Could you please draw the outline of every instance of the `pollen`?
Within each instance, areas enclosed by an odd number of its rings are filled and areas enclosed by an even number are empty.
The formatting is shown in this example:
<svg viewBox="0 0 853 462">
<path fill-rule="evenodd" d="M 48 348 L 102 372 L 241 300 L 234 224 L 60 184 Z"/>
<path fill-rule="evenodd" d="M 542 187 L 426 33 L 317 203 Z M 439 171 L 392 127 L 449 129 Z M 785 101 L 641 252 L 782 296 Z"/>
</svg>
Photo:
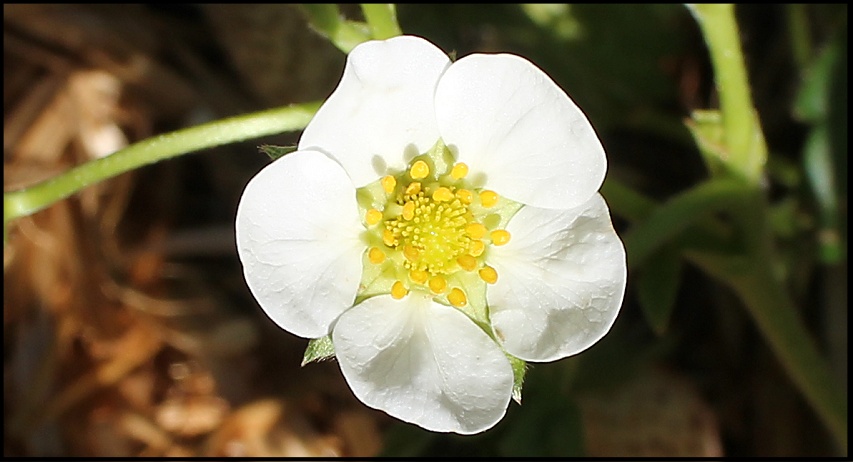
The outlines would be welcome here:
<svg viewBox="0 0 853 462">
<path fill-rule="evenodd" d="M 404 204 L 403 209 L 402 215 L 405 220 L 411 220 L 414 218 L 415 206 L 415 202 L 409 201 Z"/>
<path fill-rule="evenodd" d="M 432 196 L 433 200 L 440 202 L 445 202 L 450 201 L 454 198 L 454 194 L 446 187 L 440 187 L 436 189 Z"/>
<path fill-rule="evenodd" d="M 474 257 L 478 257 L 484 253 L 485 249 L 485 243 L 480 240 L 472 240 L 469 245 L 469 253 Z"/>
<path fill-rule="evenodd" d="M 382 178 L 381 183 L 383 189 L 388 195 L 394 192 L 396 185 L 396 180 L 393 176 L 389 175 Z"/>
<path fill-rule="evenodd" d="M 407 260 L 411 262 L 417 261 L 420 255 L 420 251 L 415 247 L 411 245 L 406 245 L 403 249 L 403 253 Z"/>
<path fill-rule="evenodd" d="M 410 170 L 410 176 L 414 179 L 421 179 L 425 178 L 429 175 L 430 171 L 428 164 L 421 160 L 417 160 L 412 166 Z"/>
<path fill-rule="evenodd" d="M 466 254 L 461 256 L 457 258 L 457 262 L 463 269 L 467 271 L 471 271 L 475 269 L 477 264 L 477 261 L 475 257 Z"/>
<path fill-rule="evenodd" d="M 482 280 L 489 284 L 495 284 L 497 280 L 498 276 L 497 272 L 493 267 L 486 266 L 479 270 L 478 274 Z"/>
<path fill-rule="evenodd" d="M 495 230 L 490 233 L 490 237 L 492 241 L 493 245 L 500 246 L 507 244 L 510 240 L 511 235 L 508 231 L 504 230 Z"/>
<path fill-rule="evenodd" d="M 480 194 L 480 200 L 483 207 L 490 208 L 496 205 L 499 198 L 498 194 L 496 192 L 489 190 L 483 190 Z"/>
<path fill-rule="evenodd" d="M 485 226 L 480 223 L 473 222 L 467 225 L 465 229 L 466 233 L 473 239 L 480 239 L 485 236 L 487 231 Z"/>
<path fill-rule="evenodd" d="M 369 250 L 368 255 L 369 261 L 374 264 L 379 264 L 384 261 L 386 256 L 384 252 L 380 249 L 376 247 L 373 247 Z"/>
<path fill-rule="evenodd" d="M 465 294 L 461 289 L 457 288 L 453 288 L 450 292 L 447 297 L 449 302 L 455 307 L 459 308 L 464 307 L 467 303 L 467 298 Z"/>
<path fill-rule="evenodd" d="M 456 196 L 462 203 L 466 205 L 470 205 L 473 201 L 473 194 L 470 190 L 464 189 L 458 189 L 456 192 Z"/>
<path fill-rule="evenodd" d="M 430 290 L 434 293 L 439 294 L 443 293 L 446 289 L 447 285 L 446 279 L 440 275 L 432 277 L 429 281 L 429 286 Z"/>
<path fill-rule="evenodd" d="M 430 275 L 426 271 L 418 270 L 412 270 L 409 274 L 410 279 L 415 282 L 422 285 L 426 283 Z"/>
<path fill-rule="evenodd" d="M 408 196 L 416 196 L 421 190 L 421 183 L 417 182 L 412 182 L 412 183 L 408 185 L 405 191 L 405 195 Z"/>
<path fill-rule="evenodd" d="M 382 236 L 383 242 L 384 244 L 389 247 L 393 247 L 396 245 L 397 241 L 392 230 L 388 229 L 385 229 L 383 233 L 383 238 Z"/>
<path fill-rule="evenodd" d="M 393 285 L 391 290 L 391 294 L 393 298 L 398 300 L 401 299 L 408 294 L 408 290 L 401 281 L 396 281 Z"/>
<path fill-rule="evenodd" d="M 458 163 L 451 169 L 451 176 L 455 179 L 459 180 L 467 176 L 468 172 L 468 166 L 464 163 Z"/>
<path fill-rule="evenodd" d="M 370 226 L 377 224 L 382 219 L 383 215 L 381 211 L 371 208 L 373 209 L 368 210 L 365 216 L 365 222 Z"/>
</svg>

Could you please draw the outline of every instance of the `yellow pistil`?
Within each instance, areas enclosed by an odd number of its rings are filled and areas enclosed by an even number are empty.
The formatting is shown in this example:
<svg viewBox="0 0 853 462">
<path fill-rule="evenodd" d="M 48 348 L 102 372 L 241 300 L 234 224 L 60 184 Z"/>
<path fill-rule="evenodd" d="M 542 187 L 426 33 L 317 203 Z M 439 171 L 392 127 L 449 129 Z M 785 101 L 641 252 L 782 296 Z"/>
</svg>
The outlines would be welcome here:
<svg viewBox="0 0 853 462">
<path fill-rule="evenodd" d="M 382 178 L 381 183 L 383 190 L 388 194 L 393 193 L 396 186 L 396 180 L 393 176 L 389 175 Z"/>
<path fill-rule="evenodd" d="M 495 284 L 497 280 L 498 276 L 497 272 L 493 267 L 486 266 L 479 270 L 478 274 L 482 280 L 489 284 Z"/>
<path fill-rule="evenodd" d="M 451 169 L 451 175 L 454 179 L 458 180 L 464 178 L 468 173 L 468 166 L 464 163 L 458 163 Z"/>
<path fill-rule="evenodd" d="M 490 233 L 490 237 L 492 241 L 493 245 L 500 246 L 507 244 L 510 240 L 510 233 L 505 230 L 495 230 Z"/>
<path fill-rule="evenodd" d="M 450 292 L 447 297 L 449 302 L 455 307 L 459 308 L 464 307 L 467 303 L 467 298 L 465 294 L 461 289 L 457 288 L 453 288 Z"/>
<path fill-rule="evenodd" d="M 365 220 L 369 226 L 375 225 L 380 222 L 383 216 L 381 211 L 372 208 L 366 212 Z"/>
<path fill-rule="evenodd" d="M 496 192 L 489 190 L 483 190 L 480 194 L 480 200 L 483 207 L 488 208 L 495 206 L 499 198 L 498 194 Z"/>
<path fill-rule="evenodd" d="M 393 285 L 391 290 L 391 294 L 393 298 L 398 300 L 401 299 L 408 294 L 408 290 L 401 281 L 396 281 Z"/>
<path fill-rule="evenodd" d="M 433 293 L 440 294 L 444 292 L 446 288 L 447 284 L 446 279 L 440 275 L 432 277 L 429 281 L 429 288 Z"/>
<path fill-rule="evenodd" d="M 379 264 L 384 261 L 386 256 L 384 252 L 380 249 L 376 247 L 373 247 L 369 250 L 368 255 L 369 261 L 374 264 Z"/>
<path fill-rule="evenodd" d="M 427 177 L 430 172 L 428 164 L 421 160 L 417 160 L 412 166 L 410 170 L 410 176 L 414 179 L 422 179 Z"/>
</svg>

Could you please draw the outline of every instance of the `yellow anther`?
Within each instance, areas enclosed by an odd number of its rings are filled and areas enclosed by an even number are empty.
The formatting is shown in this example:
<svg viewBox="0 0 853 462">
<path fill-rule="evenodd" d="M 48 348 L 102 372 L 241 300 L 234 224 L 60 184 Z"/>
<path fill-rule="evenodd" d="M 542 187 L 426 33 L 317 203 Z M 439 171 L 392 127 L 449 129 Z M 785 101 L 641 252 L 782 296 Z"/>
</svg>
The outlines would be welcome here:
<svg viewBox="0 0 853 462">
<path fill-rule="evenodd" d="M 393 298 L 398 300 L 401 299 L 408 294 L 408 290 L 401 281 L 396 281 L 393 285 L 391 290 L 391 294 Z"/>
<path fill-rule="evenodd" d="M 410 176 L 414 179 L 422 179 L 428 176 L 430 171 L 427 163 L 421 160 L 417 160 L 412 166 L 410 170 Z"/>
<path fill-rule="evenodd" d="M 479 270 L 479 275 L 482 280 L 489 284 L 495 284 L 497 280 L 498 275 L 495 269 L 488 266 L 486 266 Z"/>
<path fill-rule="evenodd" d="M 490 233 L 490 237 L 494 245 L 499 246 L 504 245 L 510 241 L 511 236 L 509 232 L 505 230 L 495 230 Z"/>
<path fill-rule="evenodd" d="M 396 186 L 396 179 L 392 176 L 389 175 L 382 178 L 381 183 L 383 190 L 388 194 L 392 194 Z"/>
<path fill-rule="evenodd" d="M 412 270 L 409 274 L 410 279 L 415 282 L 419 284 L 425 284 L 429 278 L 429 274 L 425 271 L 417 270 Z"/>
<path fill-rule="evenodd" d="M 485 248 L 485 243 L 480 240 L 473 240 L 469 245 L 469 253 L 474 257 L 479 257 L 484 252 Z"/>
<path fill-rule="evenodd" d="M 439 187 L 432 195 L 433 200 L 440 202 L 444 202 L 452 200 L 454 197 L 453 193 L 449 189 L 445 187 Z"/>
<path fill-rule="evenodd" d="M 403 253 L 406 259 L 413 262 L 419 258 L 420 254 L 418 249 L 410 245 L 406 245 L 403 250 Z"/>
<path fill-rule="evenodd" d="M 432 292 L 438 294 L 442 293 L 445 291 L 447 284 L 445 278 L 438 274 L 429 280 L 429 287 Z"/>
<path fill-rule="evenodd" d="M 402 215 L 405 220 L 412 220 L 414 216 L 415 212 L 415 203 L 411 201 L 407 201 L 404 205 Z"/>
<path fill-rule="evenodd" d="M 464 163 L 458 163 L 451 169 L 451 176 L 455 179 L 462 179 L 467 175 L 468 171 L 468 166 Z"/>
<path fill-rule="evenodd" d="M 396 240 L 394 234 L 391 230 L 387 229 L 386 228 L 383 232 L 383 242 L 386 246 L 391 247 L 395 246 Z"/>
<path fill-rule="evenodd" d="M 470 190 L 464 189 L 460 189 L 456 191 L 456 197 L 460 199 L 460 201 L 466 205 L 470 205 L 473 200 L 473 194 Z"/>
<path fill-rule="evenodd" d="M 376 264 L 382 263 L 385 259 L 385 253 L 377 247 L 372 247 L 368 253 L 368 257 L 371 263 Z"/>
<path fill-rule="evenodd" d="M 408 195 L 413 196 L 418 194 L 421 190 L 421 183 L 417 182 L 411 182 L 407 187 L 405 191 L 405 195 Z"/>
<path fill-rule="evenodd" d="M 476 258 L 470 255 L 463 255 L 457 258 L 457 262 L 463 269 L 467 271 L 471 271 L 475 269 L 477 264 Z"/>
<path fill-rule="evenodd" d="M 499 197 L 497 193 L 493 191 L 489 190 L 485 190 L 480 193 L 480 200 L 483 207 L 490 208 L 496 205 Z"/>
<path fill-rule="evenodd" d="M 448 295 L 448 301 L 455 307 L 459 308 L 464 307 L 467 303 L 467 298 L 465 294 L 461 289 L 457 288 L 453 288 Z"/>
<path fill-rule="evenodd" d="M 383 216 L 382 212 L 376 209 L 371 209 L 366 212 L 365 220 L 367 224 L 371 226 L 377 224 L 381 220 Z"/>
<path fill-rule="evenodd" d="M 480 239 L 485 236 L 487 230 L 485 226 L 480 223 L 471 223 L 465 226 L 465 231 L 470 237 L 474 239 Z"/>
</svg>

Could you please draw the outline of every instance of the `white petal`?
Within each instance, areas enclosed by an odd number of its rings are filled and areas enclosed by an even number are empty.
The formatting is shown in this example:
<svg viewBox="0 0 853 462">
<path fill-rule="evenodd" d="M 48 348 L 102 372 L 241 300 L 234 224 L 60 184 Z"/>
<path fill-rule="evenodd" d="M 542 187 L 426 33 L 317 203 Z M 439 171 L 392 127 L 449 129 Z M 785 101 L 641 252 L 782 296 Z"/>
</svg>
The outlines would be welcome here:
<svg viewBox="0 0 853 462">
<path fill-rule="evenodd" d="M 605 176 L 606 160 L 603 148 L 589 121 L 571 99 L 541 70 L 525 59 L 509 54 L 491 55 L 475 54 L 464 57 L 453 63 L 440 80 L 435 97 L 437 123 L 444 142 L 469 166 L 471 179 L 484 178 L 486 187 L 518 202 L 539 207 L 565 209 L 580 205 L 599 189 Z"/>
<path fill-rule="evenodd" d="M 346 170 L 358 188 L 376 180 L 389 169 L 403 169 L 409 159 L 430 149 L 439 138 L 435 120 L 433 97 L 437 81 L 450 62 L 446 54 L 426 40 L 412 36 L 400 36 L 383 41 L 370 41 L 355 47 L 348 57 L 341 82 L 305 129 L 299 143 L 299 149 L 316 148 L 328 153 L 337 159 Z"/>
<path fill-rule="evenodd" d="M 370 298 L 342 315 L 333 330 L 333 340 L 337 357 L 344 375 L 355 395 L 368 406 L 382 410 L 395 417 L 433 431 L 466 434 L 481 432 L 495 425 L 504 416 L 511 394 L 513 376 L 510 364 L 495 342 L 460 311 L 434 302 L 427 297 L 413 293 L 398 301 L 387 295 Z"/>
<path fill-rule="evenodd" d="M 626 264 L 624 246 L 613 229 L 606 203 L 598 193 L 578 208 L 563 211 L 524 207 L 510 221 L 507 229 L 511 234 L 511 241 L 504 246 L 490 249 L 489 262 L 498 272 L 498 281 L 487 292 L 492 323 L 508 352 L 522 359 L 533 361 L 552 361 L 581 352 L 595 343 L 608 332 L 621 307 L 626 283 Z"/>
<path fill-rule="evenodd" d="M 286 330 L 301 337 L 316 338 L 328 334 L 331 323 L 346 309 L 352 306 L 361 277 L 364 247 L 358 236 L 362 229 L 353 184 L 340 165 L 323 153 L 315 151 L 297 151 L 273 162 L 260 171 L 248 184 L 241 198 L 236 217 L 236 240 L 247 283 L 251 291 L 269 317 Z"/>
</svg>

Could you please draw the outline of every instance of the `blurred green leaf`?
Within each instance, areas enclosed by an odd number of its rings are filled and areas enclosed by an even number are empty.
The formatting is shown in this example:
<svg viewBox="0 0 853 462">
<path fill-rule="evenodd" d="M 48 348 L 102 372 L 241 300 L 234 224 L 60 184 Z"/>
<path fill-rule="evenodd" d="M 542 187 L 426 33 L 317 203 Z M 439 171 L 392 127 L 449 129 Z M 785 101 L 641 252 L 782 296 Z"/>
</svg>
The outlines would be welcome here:
<svg viewBox="0 0 853 462">
<path fill-rule="evenodd" d="M 648 259 L 642 270 L 637 273 L 635 277 L 638 289 L 638 299 L 647 321 L 654 331 L 659 335 L 664 334 L 668 326 L 671 315 L 675 306 L 676 297 L 680 281 L 681 263 L 678 249 L 673 245 L 666 245 Z"/>
<path fill-rule="evenodd" d="M 302 8 L 306 15 L 312 28 L 319 33 L 330 40 L 337 48 L 347 54 L 356 46 L 372 38 L 370 27 L 366 24 L 345 19 L 336 4 L 301 4 Z"/>
</svg>

